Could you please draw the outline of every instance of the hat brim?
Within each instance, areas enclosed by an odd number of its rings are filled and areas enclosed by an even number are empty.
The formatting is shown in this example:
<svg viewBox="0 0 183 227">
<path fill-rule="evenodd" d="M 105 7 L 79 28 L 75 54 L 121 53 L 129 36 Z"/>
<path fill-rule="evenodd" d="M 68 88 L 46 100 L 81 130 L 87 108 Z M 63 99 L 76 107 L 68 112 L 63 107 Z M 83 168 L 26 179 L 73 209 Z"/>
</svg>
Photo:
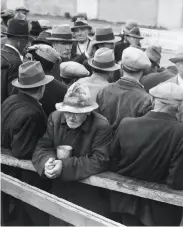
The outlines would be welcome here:
<svg viewBox="0 0 183 227">
<path fill-rule="evenodd" d="M 180 61 L 183 61 L 183 55 L 182 57 L 178 57 L 170 58 L 169 61 L 173 62 L 171 63 L 176 63 Z"/>
<path fill-rule="evenodd" d="M 26 37 L 30 38 L 28 37 L 32 38 L 34 38 L 29 35 L 17 35 L 6 32 L 1 32 L 2 34 L 16 37 Z"/>
<path fill-rule="evenodd" d="M 45 75 L 45 78 L 42 80 L 36 83 L 29 85 L 23 85 L 19 83 L 18 79 L 16 79 L 12 81 L 12 85 L 18 88 L 34 88 L 42 86 L 47 84 L 51 82 L 54 78 L 53 76 L 49 75 Z"/>
<path fill-rule="evenodd" d="M 124 35 L 131 37 L 139 39 L 144 39 L 144 37 L 131 34 L 127 34 L 127 33 Z"/>
<path fill-rule="evenodd" d="M 93 28 L 89 25 L 83 25 L 79 26 L 75 26 L 71 28 L 71 31 L 73 31 L 78 28 L 84 28 L 91 29 Z"/>
<path fill-rule="evenodd" d="M 32 43 L 33 45 L 38 44 L 44 44 L 48 45 L 52 47 L 52 44 L 48 42 L 43 40 L 40 40 L 36 39 L 38 40 L 33 40 Z"/>
<path fill-rule="evenodd" d="M 115 39 L 111 40 L 99 41 L 98 41 L 94 39 L 92 38 L 94 37 L 88 36 L 88 39 L 94 42 L 94 44 L 105 43 L 116 43 L 120 41 L 121 41 L 121 37 L 115 36 Z"/>
<path fill-rule="evenodd" d="M 29 10 L 25 9 L 16 9 L 15 11 L 19 12 L 17 11 L 23 11 L 29 13 L 27 12 L 31 12 Z"/>
<path fill-rule="evenodd" d="M 75 42 L 78 40 L 76 39 L 64 39 L 51 37 L 47 37 L 46 40 L 55 41 L 69 42 Z"/>
<path fill-rule="evenodd" d="M 58 102 L 55 106 L 58 111 L 62 112 L 77 113 L 86 113 L 91 112 L 96 109 L 98 108 L 98 104 L 96 102 L 92 101 L 90 106 L 85 107 L 81 108 L 82 107 L 76 107 L 70 106 L 66 104 L 62 103 L 64 102 L 59 103 Z"/>
<path fill-rule="evenodd" d="M 106 68 L 101 68 L 94 65 L 93 64 L 93 58 L 89 58 L 91 59 L 88 59 L 88 64 L 93 68 L 98 69 L 104 71 L 109 71 L 110 72 L 115 71 L 120 69 L 120 66 L 119 65 L 115 63 L 116 64 L 112 67 Z"/>
</svg>

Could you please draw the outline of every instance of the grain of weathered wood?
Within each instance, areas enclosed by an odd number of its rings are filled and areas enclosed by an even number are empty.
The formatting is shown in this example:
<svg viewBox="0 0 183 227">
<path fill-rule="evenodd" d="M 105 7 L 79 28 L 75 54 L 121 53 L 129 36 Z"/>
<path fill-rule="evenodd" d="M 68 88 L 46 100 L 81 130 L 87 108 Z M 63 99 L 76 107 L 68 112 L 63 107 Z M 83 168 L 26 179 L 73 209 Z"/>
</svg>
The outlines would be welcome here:
<svg viewBox="0 0 183 227">
<path fill-rule="evenodd" d="M 63 199 L 57 197 L 44 191 L 23 182 L 17 179 L 3 173 L 1 173 L 1 185 L 2 191 L 15 197 L 44 211 L 50 214 L 71 224 L 79 226 L 119 226 L 124 227 L 120 224 L 104 217 L 74 204 Z"/>
<path fill-rule="evenodd" d="M 137 196 L 162 202 L 179 206 L 183 207 L 183 191 L 173 190 L 167 186 L 154 183 L 141 181 L 122 176 L 115 173 L 107 172 L 103 172 L 105 173 L 98 174 L 90 177 L 81 181 L 83 183 L 98 187 L 105 188 L 110 190 Z M 31 162 L 32 161 L 19 160 L 8 155 L 2 154 L 1 155 L 1 163 L 4 164 L 25 169 L 32 170 L 30 171 L 35 171 L 35 170 Z"/>
</svg>

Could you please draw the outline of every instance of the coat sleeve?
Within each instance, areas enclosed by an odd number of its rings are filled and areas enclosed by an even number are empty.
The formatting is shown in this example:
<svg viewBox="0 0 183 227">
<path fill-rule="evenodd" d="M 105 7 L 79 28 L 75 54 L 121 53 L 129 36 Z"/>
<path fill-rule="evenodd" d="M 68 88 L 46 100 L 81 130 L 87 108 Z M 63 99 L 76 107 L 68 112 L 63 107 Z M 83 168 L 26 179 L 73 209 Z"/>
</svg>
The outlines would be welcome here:
<svg viewBox="0 0 183 227">
<path fill-rule="evenodd" d="M 86 155 L 82 157 L 75 157 L 67 158 L 62 160 L 63 166 L 62 172 L 60 178 L 64 181 L 74 181 L 86 178 L 92 175 L 105 171 L 108 167 L 109 156 L 109 152 L 112 135 L 112 131 L 111 126 L 107 124 L 100 127 L 97 131 L 94 139 L 92 145 L 92 153 Z"/>
<path fill-rule="evenodd" d="M 37 145 L 32 158 L 32 162 L 36 170 L 41 176 L 44 174 L 44 170 L 45 164 L 49 158 L 53 158 L 56 159 L 56 151 L 54 147 L 54 140 L 53 142 L 54 134 L 54 126 L 52 122 L 52 113 L 49 117 L 47 125 L 47 130 L 43 136 L 39 141 Z"/>
<path fill-rule="evenodd" d="M 169 173 L 167 179 L 167 184 L 173 188 L 173 189 L 182 190 L 183 188 L 183 154 L 183 139 L 181 139 L 181 140 L 177 147 L 175 151 L 173 152 L 172 157 L 170 161 L 169 168 Z"/>
<path fill-rule="evenodd" d="M 12 136 L 13 136 L 12 143 L 11 142 L 12 153 L 14 157 L 22 159 L 31 159 L 37 143 L 39 139 L 43 134 L 45 129 L 45 123 L 43 119 L 42 118 L 41 114 L 39 115 L 38 114 L 31 116 L 22 118 L 21 121 L 17 122 L 17 126 L 16 126 Z"/>
</svg>

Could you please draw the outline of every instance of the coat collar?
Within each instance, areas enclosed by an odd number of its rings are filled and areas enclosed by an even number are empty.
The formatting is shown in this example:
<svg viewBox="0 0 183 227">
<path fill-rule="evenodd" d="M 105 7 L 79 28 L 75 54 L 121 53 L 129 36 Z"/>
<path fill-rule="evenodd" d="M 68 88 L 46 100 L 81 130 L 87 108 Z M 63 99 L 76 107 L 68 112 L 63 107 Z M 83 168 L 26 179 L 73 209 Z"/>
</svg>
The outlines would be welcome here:
<svg viewBox="0 0 183 227">
<path fill-rule="evenodd" d="M 88 115 L 86 119 L 80 127 L 77 128 L 81 128 L 83 131 L 88 132 L 90 130 L 93 120 L 93 113 L 89 114 L 91 115 Z M 64 116 L 64 114 L 62 114 L 61 119 L 61 124 L 66 124 L 67 126 L 66 120 Z"/>
<path fill-rule="evenodd" d="M 26 94 L 19 91 L 18 96 L 19 96 L 21 100 L 27 101 L 37 105 L 37 106 L 41 107 L 42 106 L 41 103 L 40 104 L 37 100 L 30 96 Z"/>
<path fill-rule="evenodd" d="M 21 56 L 18 50 L 17 51 L 13 48 L 12 48 L 8 45 L 5 44 L 5 45 L 2 50 L 4 50 L 4 51 L 16 56 L 22 61 L 21 58 Z"/>
<path fill-rule="evenodd" d="M 143 117 L 149 118 L 153 118 L 165 120 L 177 121 L 178 122 L 176 118 L 176 116 L 173 116 L 167 113 L 162 112 L 158 112 L 150 111 Z"/>
<path fill-rule="evenodd" d="M 119 79 L 116 83 L 120 83 L 118 84 L 123 85 L 125 84 L 130 86 L 139 88 L 143 90 L 144 90 L 144 87 L 141 83 L 134 80 L 133 79 L 125 78 L 123 78 L 123 77 Z"/>
</svg>

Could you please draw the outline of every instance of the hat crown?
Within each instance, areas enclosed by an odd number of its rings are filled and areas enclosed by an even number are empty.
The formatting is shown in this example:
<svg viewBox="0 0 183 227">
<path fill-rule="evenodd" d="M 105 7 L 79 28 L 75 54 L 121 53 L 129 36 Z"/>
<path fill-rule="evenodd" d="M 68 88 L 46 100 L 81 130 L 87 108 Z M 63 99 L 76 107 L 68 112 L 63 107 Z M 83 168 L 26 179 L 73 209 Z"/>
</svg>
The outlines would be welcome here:
<svg viewBox="0 0 183 227">
<path fill-rule="evenodd" d="M 28 21 L 20 19 L 11 19 L 9 22 L 7 32 L 9 35 L 20 36 L 28 36 L 29 34 L 29 26 Z"/>
<path fill-rule="evenodd" d="M 70 25 L 64 24 L 66 25 L 55 25 L 52 29 L 52 35 L 55 34 L 72 34 Z"/>
<path fill-rule="evenodd" d="M 108 62 L 115 61 L 114 52 L 113 50 L 105 47 L 98 49 L 95 53 L 94 57 L 94 61 L 97 62 L 104 63 Z"/>
<path fill-rule="evenodd" d="M 83 25 L 88 25 L 87 19 L 86 21 L 84 18 L 77 18 L 77 19 L 74 24 L 76 26 L 83 26 L 81 25 L 85 26 Z"/>
<path fill-rule="evenodd" d="M 9 9 L 3 9 L 5 10 L 1 11 L 1 17 L 3 18 L 8 17 L 6 18 L 11 18 L 15 16 L 15 12 L 13 10 Z"/>
<path fill-rule="evenodd" d="M 138 27 L 138 23 L 137 22 L 132 20 L 128 20 L 125 25 L 125 32 L 129 32 L 132 28 L 137 27 Z"/>
<path fill-rule="evenodd" d="M 39 23 L 42 28 L 46 27 L 47 28 L 51 28 L 52 27 L 50 21 L 46 20 L 38 20 Z"/>
<path fill-rule="evenodd" d="M 105 35 L 112 34 L 110 33 L 114 34 L 113 33 L 112 27 L 105 27 L 103 28 L 96 28 L 96 36 Z"/>
<path fill-rule="evenodd" d="M 133 27 L 130 31 L 129 29 L 128 35 L 135 35 L 140 36 L 141 34 L 140 35 L 140 31 L 139 27 Z"/>
<path fill-rule="evenodd" d="M 161 46 L 149 46 L 146 50 L 145 52 L 149 58 L 151 60 L 157 63 L 159 63 L 161 58 L 161 53 L 162 49 Z"/>
</svg>

